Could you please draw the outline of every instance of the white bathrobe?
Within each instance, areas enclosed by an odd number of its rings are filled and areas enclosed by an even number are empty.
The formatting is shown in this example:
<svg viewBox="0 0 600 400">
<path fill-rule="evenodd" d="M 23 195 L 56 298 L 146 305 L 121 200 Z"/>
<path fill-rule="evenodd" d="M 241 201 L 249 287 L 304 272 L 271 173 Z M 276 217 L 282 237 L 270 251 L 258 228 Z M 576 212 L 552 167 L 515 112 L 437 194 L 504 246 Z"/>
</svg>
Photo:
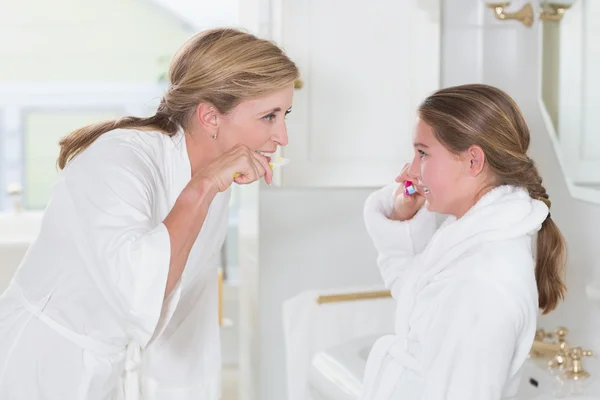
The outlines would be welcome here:
<svg viewBox="0 0 600 400">
<path fill-rule="evenodd" d="M 535 234 L 548 214 L 548 208 L 543 202 L 531 199 L 525 189 L 508 186 L 497 187 L 485 195 L 468 213 L 458 220 L 451 216 L 436 230 L 435 215 L 423 208 L 411 220 L 404 222 L 389 220 L 393 204 L 393 193 L 398 184 L 392 184 L 372 194 L 365 203 L 365 219 L 367 228 L 379 253 L 378 264 L 386 285 L 397 302 L 395 334 L 380 338 L 371 350 L 365 371 L 363 400 L 491 400 L 514 398 L 520 381 L 520 371 L 533 342 L 538 314 L 538 297 L 534 271 L 535 263 L 532 253 Z"/>
<path fill-rule="evenodd" d="M 61 174 L 46 210 L 39 236 L 30 248 L 7 290 L 0 299 L 0 398 L 4 400 L 183 400 L 194 399 L 213 400 L 220 397 L 220 343 L 219 339 L 217 259 L 226 234 L 229 192 L 218 194 L 212 203 L 200 234 L 191 251 L 183 276 L 167 300 L 163 301 L 170 261 L 170 238 L 163 221 L 192 175 L 183 132 L 171 137 L 158 132 L 119 130 L 104 134 L 86 150 L 74 159 Z"/>
</svg>

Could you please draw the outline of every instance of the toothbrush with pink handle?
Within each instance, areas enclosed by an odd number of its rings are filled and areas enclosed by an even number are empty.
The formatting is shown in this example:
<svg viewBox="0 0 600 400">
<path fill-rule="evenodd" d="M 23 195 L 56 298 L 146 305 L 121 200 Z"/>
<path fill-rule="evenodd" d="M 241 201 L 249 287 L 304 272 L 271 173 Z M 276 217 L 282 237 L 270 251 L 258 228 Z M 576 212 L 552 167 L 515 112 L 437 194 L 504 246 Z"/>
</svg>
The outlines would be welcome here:
<svg viewBox="0 0 600 400">
<path fill-rule="evenodd" d="M 416 193 L 417 193 L 416 187 L 414 185 L 411 181 L 406 181 L 404 185 L 404 191 L 405 195 L 410 196 Z"/>
</svg>

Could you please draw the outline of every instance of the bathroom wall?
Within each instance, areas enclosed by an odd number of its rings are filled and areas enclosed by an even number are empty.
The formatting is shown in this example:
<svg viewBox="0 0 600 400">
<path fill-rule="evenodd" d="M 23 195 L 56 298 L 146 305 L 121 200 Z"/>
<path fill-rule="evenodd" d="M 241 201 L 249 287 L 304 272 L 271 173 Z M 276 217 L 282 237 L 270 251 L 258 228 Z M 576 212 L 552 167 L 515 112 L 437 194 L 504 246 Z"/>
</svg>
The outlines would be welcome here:
<svg viewBox="0 0 600 400">
<path fill-rule="evenodd" d="M 159 57 L 170 57 L 180 44 L 191 34 L 175 18 L 166 18 L 163 11 L 143 1 L 133 0 L 110 0 L 94 3 L 71 0 L 56 0 L 51 2 L 40 0 L 24 0 L 20 1 L 0 0 L 0 6 L 3 11 L 0 15 L 0 83 L 61 81 L 66 82 L 154 82 L 167 66 Z M 58 8 L 65 11 L 57 13 Z"/>
<path fill-rule="evenodd" d="M 592 308 L 585 296 L 585 284 L 594 278 L 600 279 L 600 249 L 594 236 L 600 224 L 600 205 L 587 203 L 573 198 L 569 192 L 538 102 L 540 75 L 539 22 L 529 29 L 516 21 L 497 22 L 482 0 L 444 0 L 444 22 L 442 36 L 442 86 L 480 82 L 496 85 L 508 91 L 520 104 L 530 125 L 532 135 L 531 156 L 536 160 L 553 203 L 551 214 L 563 231 L 569 243 L 568 294 L 565 302 L 559 309 L 540 320 L 540 325 L 550 328 L 565 324 L 571 331 L 570 338 L 574 343 L 600 350 L 600 310 Z M 273 351 L 282 348 L 281 301 L 305 289 L 380 282 L 375 270 L 374 251 L 365 233 L 361 217 L 362 204 L 371 189 L 330 189 L 296 190 L 281 188 L 261 188 L 258 230 L 260 253 L 255 263 L 258 270 L 259 324 L 260 345 L 256 362 L 259 398 L 263 400 L 279 400 L 285 397 L 285 376 L 283 352 Z M 514 1 L 508 10 L 519 9 L 524 1 Z"/>
<path fill-rule="evenodd" d="M 265 188 L 260 194 L 259 274 L 260 384 L 259 400 L 276 400 L 285 398 L 285 365 L 282 320 L 282 302 L 304 290 L 379 284 L 381 280 L 375 263 L 376 253 L 365 230 L 362 215 L 363 204 L 371 189 L 295 189 Z"/>
</svg>

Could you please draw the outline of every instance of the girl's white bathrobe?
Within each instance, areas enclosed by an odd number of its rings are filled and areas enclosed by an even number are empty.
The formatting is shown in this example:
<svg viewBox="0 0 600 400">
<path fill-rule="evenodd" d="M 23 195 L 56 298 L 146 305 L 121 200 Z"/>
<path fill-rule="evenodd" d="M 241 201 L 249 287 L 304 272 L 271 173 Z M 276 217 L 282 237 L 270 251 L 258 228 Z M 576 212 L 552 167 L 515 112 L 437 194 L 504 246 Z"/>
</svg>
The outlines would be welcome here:
<svg viewBox="0 0 600 400">
<path fill-rule="evenodd" d="M 397 302 L 395 334 L 380 338 L 371 350 L 365 371 L 363 400 L 492 400 L 513 398 L 516 394 L 520 379 L 520 371 L 533 342 L 538 312 L 538 296 L 534 272 L 533 239 L 548 214 L 548 207 L 542 202 L 530 198 L 526 190 L 510 186 L 500 186 L 490 191 L 458 221 L 451 216 L 436 230 L 435 215 L 423 208 L 409 221 L 401 222 L 388 219 L 393 207 L 393 193 L 398 184 L 392 184 L 372 194 L 365 203 L 365 219 L 367 228 L 379 253 L 378 264 L 386 284 Z"/>
<path fill-rule="evenodd" d="M 169 233 L 162 222 L 192 176 L 183 132 L 171 137 L 158 132 L 118 130 L 103 135 L 70 163 L 61 174 L 45 213 L 40 234 L 31 246 L 8 289 L 0 299 L 0 398 L 4 400 L 189 400 L 193 399 L 216 400 L 220 393 L 220 351 L 218 317 L 218 290 L 217 267 L 219 253 L 226 234 L 229 192 L 220 193 L 212 202 L 203 227 L 191 251 L 183 276 L 169 298 L 164 299 L 171 250 Z"/>
</svg>

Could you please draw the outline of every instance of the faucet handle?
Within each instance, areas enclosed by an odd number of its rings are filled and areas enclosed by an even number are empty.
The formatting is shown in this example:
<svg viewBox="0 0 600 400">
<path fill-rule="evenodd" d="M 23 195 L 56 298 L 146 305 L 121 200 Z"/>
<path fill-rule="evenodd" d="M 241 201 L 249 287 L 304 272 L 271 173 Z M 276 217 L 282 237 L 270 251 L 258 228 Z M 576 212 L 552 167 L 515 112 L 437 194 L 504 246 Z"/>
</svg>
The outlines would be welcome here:
<svg viewBox="0 0 600 400">
<path fill-rule="evenodd" d="M 569 331 L 566 327 L 561 326 L 556 328 L 553 332 L 546 331 L 542 328 L 537 329 L 535 335 L 535 340 L 542 341 L 545 339 L 552 339 L 556 338 L 559 343 L 564 342 L 567 335 Z"/>
<path fill-rule="evenodd" d="M 593 354 L 591 350 L 584 350 L 580 347 L 575 347 L 570 350 L 568 355 L 571 361 L 569 370 L 567 371 L 565 375 L 568 379 L 577 380 L 585 379 L 589 377 L 589 373 L 584 370 L 582 358 L 585 356 L 591 357 Z"/>
<path fill-rule="evenodd" d="M 554 332 L 559 342 L 564 342 L 566 337 L 569 332 L 569 330 L 565 327 L 558 327 Z"/>
<path fill-rule="evenodd" d="M 555 356 L 550 360 L 548 362 L 548 367 L 552 369 L 561 368 L 568 364 L 570 357 L 571 349 L 569 345 L 566 341 L 559 341 L 558 345 L 559 349 Z"/>
<path fill-rule="evenodd" d="M 544 341 L 544 339 L 548 339 L 553 338 L 555 334 L 552 332 L 547 332 L 542 328 L 540 328 L 536 330 L 535 336 L 535 340 L 542 341 Z"/>
</svg>

